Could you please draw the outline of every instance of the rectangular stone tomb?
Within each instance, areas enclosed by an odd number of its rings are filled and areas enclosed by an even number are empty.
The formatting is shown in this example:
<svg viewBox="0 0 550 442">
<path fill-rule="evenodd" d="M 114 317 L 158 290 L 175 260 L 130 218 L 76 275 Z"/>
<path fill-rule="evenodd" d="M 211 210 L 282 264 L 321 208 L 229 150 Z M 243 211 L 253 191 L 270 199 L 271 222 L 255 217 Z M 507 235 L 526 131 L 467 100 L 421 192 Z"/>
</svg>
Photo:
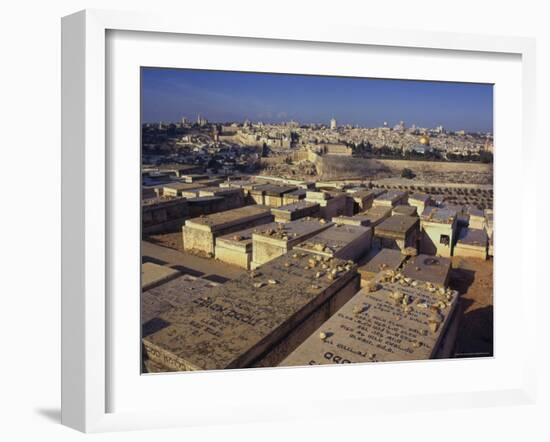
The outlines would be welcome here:
<svg viewBox="0 0 550 442">
<path fill-rule="evenodd" d="M 162 191 L 163 196 L 167 197 L 188 196 L 182 194 L 191 190 L 196 192 L 200 188 L 206 187 L 202 184 L 194 183 L 179 182 L 175 182 L 164 186 Z"/>
<path fill-rule="evenodd" d="M 253 205 L 225 211 L 187 220 L 183 229 L 183 240 L 184 250 L 192 252 L 198 252 L 202 254 L 213 255 L 216 237 L 259 225 L 268 223 L 273 221 L 273 216 L 270 212 L 269 207 L 258 205 Z"/>
<path fill-rule="evenodd" d="M 255 268 L 268 262 L 275 258 L 285 254 L 298 244 L 324 230 L 333 224 L 322 220 L 307 218 L 301 218 L 301 219 L 278 225 L 276 229 L 270 228 L 262 229 L 258 232 L 252 234 L 253 242 L 252 250 L 253 256 L 252 268 Z"/>
<path fill-rule="evenodd" d="M 332 220 L 335 224 L 345 225 L 358 226 L 363 226 L 367 227 L 370 226 L 370 218 L 364 214 L 359 214 L 351 216 L 341 216 L 333 217 Z"/>
<path fill-rule="evenodd" d="M 431 283 L 439 287 L 447 287 L 451 268 L 451 261 L 449 258 L 439 257 L 428 255 L 420 254 L 410 260 L 403 268 L 403 276 L 417 280 Z"/>
<path fill-rule="evenodd" d="M 381 206 L 373 206 L 368 210 L 360 214 L 365 216 L 369 220 L 370 226 L 375 227 L 391 216 L 392 211 L 391 207 Z"/>
<path fill-rule="evenodd" d="M 227 206 L 227 202 L 225 198 L 220 196 L 206 196 L 204 197 L 196 197 L 187 199 L 188 204 L 189 218 L 196 218 L 202 216 L 224 211 L 228 210 Z"/>
<path fill-rule="evenodd" d="M 257 204 L 263 204 L 270 207 L 278 207 L 283 205 L 283 196 L 287 193 L 291 192 L 297 189 L 295 186 L 290 186 L 271 184 L 264 184 L 255 186 L 250 192 L 250 195 L 253 201 Z"/>
<path fill-rule="evenodd" d="M 379 272 L 388 271 L 397 271 L 406 259 L 407 256 L 403 254 L 399 250 L 382 248 L 364 265 L 358 268 L 362 280 L 366 285 L 375 278 Z"/>
<path fill-rule="evenodd" d="M 276 366 L 358 291 L 358 277 L 354 266 L 337 259 L 326 259 L 306 253 L 290 253 L 267 264 L 259 270 L 213 288 L 200 296 L 192 296 L 178 306 L 161 312 L 150 324 L 156 324 L 157 329 L 143 338 L 144 356 L 156 363 L 175 371 L 227 369 L 260 366 Z M 327 274 L 322 277 L 315 277 L 323 266 Z"/>
<path fill-rule="evenodd" d="M 220 196 L 225 198 L 227 209 L 232 209 L 244 206 L 244 193 L 242 189 L 238 188 L 229 188 L 211 187 L 199 189 L 198 197 L 213 196 Z"/>
<path fill-rule="evenodd" d="M 428 207 L 432 202 L 431 198 L 428 194 L 422 193 L 414 193 L 409 195 L 408 200 L 408 204 L 417 208 L 417 215 L 421 215 L 427 205 Z"/>
<path fill-rule="evenodd" d="M 468 228 L 462 228 L 458 236 L 458 239 L 453 252 L 454 256 L 469 257 L 483 259 L 483 260 L 487 259 L 488 237 L 485 230 Z"/>
<path fill-rule="evenodd" d="M 401 215 L 414 216 L 418 216 L 417 209 L 415 206 L 405 205 L 398 205 L 394 207 L 392 211 L 392 215 Z"/>
<path fill-rule="evenodd" d="M 427 206 L 421 214 L 421 225 L 420 248 L 420 252 L 429 255 L 436 255 L 449 257 L 452 256 L 453 246 L 455 241 L 457 226 L 457 214 L 456 210 L 452 209 Z"/>
<path fill-rule="evenodd" d="M 215 259 L 250 270 L 251 268 L 253 244 L 252 234 L 269 229 L 277 229 L 278 223 L 270 223 L 221 236 L 216 239 L 215 252 Z"/>
<path fill-rule="evenodd" d="M 298 202 L 281 206 L 276 208 L 272 208 L 271 212 L 274 216 L 276 222 L 286 222 L 295 220 L 309 216 L 315 216 L 319 214 L 320 204 L 306 201 L 303 200 Z"/>
<path fill-rule="evenodd" d="M 354 213 L 365 211 L 371 208 L 376 195 L 375 192 L 368 190 L 361 190 L 354 192 L 349 192 L 349 188 L 347 191 L 350 195 L 354 202 Z"/>
<path fill-rule="evenodd" d="M 285 205 L 295 203 L 302 200 L 306 198 L 306 189 L 302 188 L 295 190 L 294 191 L 283 194 L 283 205 Z"/>
<path fill-rule="evenodd" d="M 384 221 L 375 227 L 375 235 L 376 239 L 379 243 L 380 247 L 387 248 L 392 248 L 402 250 L 411 247 L 416 248 L 416 243 L 419 233 L 419 218 L 403 215 L 394 215 Z"/>
<path fill-rule="evenodd" d="M 148 334 L 156 323 L 146 324 L 168 309 L 169 309 L 180 305 L 193 297 L 200 296 L 207 292 L 219 284 L 200 278 L 189 275 L 182 275 L 150 289 L 142 291 L 141 298 L 141 323 L 143 327 L 143 335 Z"/>
<path fill-rule="evenodd" d="M 188 200 L 180 197 L 172 198 L 166 198 L 156 197 L 142 201 L 142 234 L 162 233 L 170 231 L 179 231 L 189 213 Z"/>
<path fill-rule="evenodd" d="M 373 206 L 385 206 L 394 207 L 398 205 L 407 204 L 407 198 L 408 194 L 403 191 L 393 190 L 389 190 L 379 196 L 373 200 Z"/>
<path fill-rule="evenodd" d="M 474 229 L 478 229 L 485 230 L 485 215 L 484 211 L 479 209 L 475 207 L 467 207 L 466 212 L 469 218 L 468 221 L 468 227 Z"/>
<path fill-rule="evenodd" d="M 306 201 L 315 202 L 320 205 L 319 217 L 329 220 L 336 216 L 342 215 L 346 215 L 347 194 L 345 192 L 327 191 L 307 191 L 306 196 Z"/>
<path fill-rule="evenodd" d="M 156 264 L 151 262 L 146 262 L 142 263 L 141 272 L 141 284 L 142 290 L 147 290 L 170 280 L 181 274 L 180 272 L 170 267 Z"/>
<path fill-rule="evenodd" d="M 305 251 L 315 253 L 323 256 L 334 257 L 346 260 L 351 260 L 355 261 L 367 253 L 371 246 L 372 240 L 372 228 L 361 226 L 341 225 L 336 224 L 308 239 L 295 247 L 295 250 Z"/>
<path fill-rule="evenodd" d="M 446 329 L 452 317 L 457 301 L 457 292 L 443 290 L 431 292 L 424 288 L 406 286 L 396 283 L 382 283 L 374 293 L 363 288 L 332 317 L 316 331 L 286 359 L 279 365 L 284 366 L 295 366 L 414 360 L 430 359 L 436 356 Z"/>
</svg>

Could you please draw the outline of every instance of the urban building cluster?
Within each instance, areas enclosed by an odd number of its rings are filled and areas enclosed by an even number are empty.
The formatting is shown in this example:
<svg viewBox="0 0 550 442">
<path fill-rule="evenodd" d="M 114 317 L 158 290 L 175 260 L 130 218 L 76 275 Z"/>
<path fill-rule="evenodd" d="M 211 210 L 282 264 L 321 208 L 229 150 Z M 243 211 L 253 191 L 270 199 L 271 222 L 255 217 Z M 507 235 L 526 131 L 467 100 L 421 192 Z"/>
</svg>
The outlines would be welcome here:
<svg viewBox="0 0 550 442">
<path fill-rule="evenodd" d="M 276 124 L 246 121 L 235 123 L 212 123 L 199 114 L 195 122 L 183 118 L 177 123 L 166 123 L 144 124 L 142 130 L 142 148 L 145 162 L 156 164 L 163 161 L 174 161 L 187 164 L 198 164 L 217 171 L 230 172 L 251 172 L 258 168 L 261 157 L 288 155 L 298 152 L 312 151 L 321 154 L 368 157 L 436 159 L 442 161 L 469 161 L 492 162 L 493 148 L 493 136 L 488 133 L 467 133 L 463 131 L 447 131 L 441 125 L 435 128 L 407 127 L 403 121 L 391 128 L 386 122 L 382 126 L 369 128 L 338 124 L 334 118 L 327 124 L 315 124 L 301 125 L 294 121 Z"/>
</svg>

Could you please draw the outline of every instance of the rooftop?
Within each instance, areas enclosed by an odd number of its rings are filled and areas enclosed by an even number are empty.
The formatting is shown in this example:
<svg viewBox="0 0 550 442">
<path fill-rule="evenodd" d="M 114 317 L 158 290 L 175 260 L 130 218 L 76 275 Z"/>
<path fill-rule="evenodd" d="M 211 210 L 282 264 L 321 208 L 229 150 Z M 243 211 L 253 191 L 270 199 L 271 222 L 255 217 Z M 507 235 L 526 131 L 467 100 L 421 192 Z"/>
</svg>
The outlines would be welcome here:
<svg viewBox="0 0 550 442">
<path fill-rule="evenodd" d="M 209 226 L 214 226 L 233 222 L 250 217 L 258 217 L 264 215 L 270 215 L 271 213 L 269 207 L 261 205 L 251 205 L 234 209 L 198 217 L 187 221 L 186 226 L 188 223 Z M 216 198 L 214 197 L 202 197 L 205 198 Z"/>
<path fill-rule="evenodd" d="M 278 240 L 286 241 L 296 239 L 306 235 L 310 235 L 312 231 L 314 231 L 327 228 L 333 225 L 333 223 L 314 218 L 306 217 L 286 223 L 277 223 L 276 229 L 267 225 L 259 226 L 260 228 L 258 232 L 253 234 L 256 236 L 260 236 Z"/>
<path fill-rule="evenodd" d="M 376 273 L 387 270 L 395 270 L 399 268 L 406 258 L 399 250 L 389 249 L 382 249 L 364 265 L 358 269 L 360 273 Z"/>
<path fill-rule="evenodd" d="M 474 246 L 479 246 L 483 247 L 487 246 L 488 237 L 485 231 L 480 229 L 462 228 L 459 233 L 457 243 L 460 244 Z"/>
<path fill-rule="evenodd" d="M 403 270 L 403 275 L 413 279 L 430 282 L 440 286 L 445 286 L 447 282 L 451 266 L 451 260 L 447 258 L 421 254 L 408 261 Z"/>
<path fill-rule="evenodd" d="M 424 221 L 439 223 L 447 224 L 451 224 L 455 221 L 457 214 L 456 210 L 448 208 L 446 208 L 427 206 L 422 213 L 421 218 Z"/>
<path fill-rule="evenodd" d="M 298 245 L 298 248 L 305 250 L 310 250 L 316 252 L 324 252 L 332 254 L 337 252 L 368 232 L 369 228 L 370 227 L 346 225 L 340 225 L 336 224 L 321 232 Z"/>
<path fill-rule="evenodd" d="M 395 215 L 390 217 L 385 220 L 375 228 L 375 234 L 386 233 L 390 233 L 405 234 L 416 227 L 419 223 L 418 217 L 414 217 L 405 215 Z"/>
</svg>

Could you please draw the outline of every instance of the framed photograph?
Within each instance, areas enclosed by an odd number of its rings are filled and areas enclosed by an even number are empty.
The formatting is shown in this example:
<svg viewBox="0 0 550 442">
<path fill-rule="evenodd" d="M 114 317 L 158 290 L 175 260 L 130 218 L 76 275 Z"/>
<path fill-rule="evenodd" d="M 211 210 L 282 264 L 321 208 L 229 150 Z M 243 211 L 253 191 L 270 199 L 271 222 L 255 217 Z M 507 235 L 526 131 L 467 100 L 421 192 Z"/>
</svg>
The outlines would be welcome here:
<svg viewBox="0 0 550 442">
<path fill-rule="evenodd" d="M 530 39 L 336 27 L 235 26 L 198 20 L 183 24 L 173 17 L 86 10 L 62 19 L 63 220 L 62 244 L 62 423 L 87 432 L 319 416 L 328 405 L 335 415 L 367 414 L 384 408 L 387 412 L 532 402 L 534 393 L 534 320 L 518 313 L 534 302 L 535 292 L 526 264 L 534 246 L 527 239 L 526 208 L 537 199 L 524 168 L 533 161 L 534 73 L 534 42 Z"/>
</svg>

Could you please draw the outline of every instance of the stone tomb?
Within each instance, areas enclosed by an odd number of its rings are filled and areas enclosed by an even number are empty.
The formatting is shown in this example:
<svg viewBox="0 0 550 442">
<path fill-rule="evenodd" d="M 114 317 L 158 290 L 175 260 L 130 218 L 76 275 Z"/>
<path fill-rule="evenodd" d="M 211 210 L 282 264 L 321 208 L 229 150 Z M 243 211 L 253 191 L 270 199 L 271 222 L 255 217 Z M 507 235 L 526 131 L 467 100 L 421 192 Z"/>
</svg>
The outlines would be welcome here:
<svg viewBox="0 0 550 442">
<path fill-rule="evenodd" d="M 310 252 L 324 256 L 356 261 L 368 252 L 371 246 L 372 240 L 372 229 L 369 227 L 334 224 L 329 228 L 308 239 L 295 247 L 295 250 Z"/>
<path fill-rule="evenodd" d="M 188 200 L 180 197 L 173 198 L 156 197 L 142 201 L 142 233 L 147 234 L 162 233 L 170 231 L 179 231 L 189 213 Z"/>
<path fill-rule="evenodd" d="M 398 205 L 406 204 L 408 195 L 407 192 L 396 190 L 390 190 L 380 195 L 373 200 L 373 206 L 379 206 L 394 207 Z"/>
<path fill-rule="evenodd" d="M 439 287 L 447 287 L 451 268 L 451 261 L 449 258 L 439 257 L 428 255 L 420 254 L 410 260 L 403 268 L 403 276 L 417 280 L 431 283 Z"/>
<path fill-rule="evenodd" d="M 263 204 L 270 207 L 279 207 L 283 205 L 283 198 L 285 194 L 296 190 L 296 186 L 290 186 L 271 184 L 261 184 L 253 187 L 250 191 L 250 196 L 256 204 Z"/>
<path fill-rule="evenodd" d="M 392 215 L 401 215 L 414 216 L 418 216 L 417 209 L 415 206 L 405 205 L 397 205 L 399 206 L 395 206 L 392 210 Z"/>
<path fill-rule="evenodd" d="M 273 221 L 273 217 L 268 207 L 257 205 L 253 205 L 217 213 L 197 218 L 187 220 L 183 229 L 183 243 L 185 251 L 193 252 L 197 252 L 201 254 L 213 255 L 215 251 L 215 243 L 216 237 L 235 232 L 259 225 L 268 223 Z"/>
<path fill-rule="evenodd" d="M 371 208 L 374 200 L 376 196 L 376 193 L 370 190 L 363 189 L 356 191 L 351 191 L 351 193 L 349 188 L 346 192 L 347 192 L 354 203 L 353 213 L 362 212 L 367 210 Z"/>
<path fill-rule="evenodd" d="M 170 267 L 156 264 L 151 262 L 142 263 L 141 270 L 141 284 L 142 290 L 147 290 L 151 288 L 155 287 L 174 278 L 180 274 L 180 272 Z"/>
<path fill-rule="evenodd" d="M 347 196 L 345 192 L 329 191 L 307 191 L 306 196 L 306 201 L 317 203 L 320 205 L 320 209 L 319 216 L 324 219 L 329 220 L 336 216 L 343 215 L 351 215 L 346 213 L 347 201 Z"/>
<path fill-rule="evenodd" d="M 162 195 L 166 197 L 189 196 L 189 194 L 184 195 L 182 194 L 191 190 L 196 192 L 200 188 L 206 187 L 202 184 L 196 183 L 178 182 L 165 185 L 162 189 Z"/>
<path fill-rule="evenodd" d="M 232 209 L 242 207 L 244 204 L 244 193 L 242 189 L 238 188 L 229 188 L 211 187 L 199 189 L 198 197 L 213 196 L 220 196 L 224 198 L 226 202 L 227 209 Z"/>
<path fill-rule="evenodd" d="M 433 207 L 427 206 L 421 215 L 421 225 L 420 252 L 429 255 L 436 255 L 448 257 L 452 256 L 453 249 L 457 228 L 457 212 L 453 209 Z"/>
<path fill-rule="evenodd" d="M 414 193 L 409 195 L 408 200 L 408 204 L 412 206 L 416 207 L 418 215 L 422 214 L 426 206 L 429 206 L 432 202 L 431 198 L 428 194 L 422 193 Z"/>
<path fill-rule="evenodd" d="M 286 205 L 298 202 L 306 198 L 306 189 L 302 188 L 299 188 L 299 189 L 283 194 L 283 205 Z"/>
<path fill-rule="evenodd" d="M 195 197 L 187 199 L 188 206 L 189 218 L 194 218 L 214 213 L 221 212 L 227 210 L 227 203 L 225 198 L 220 196 L 206 196 L 202 197 Z"/>
<path fill-rule="evenodd" d="M 361 276 L 362 284 L 366 284 L 375 279 L 379 272 L 388 271 L 397 271 L 401 266 L 407 257 L 398 250 L 390 249 L 381 249 L 364 265 L 358 268 L 358 270 Z"/>
<path fill-rule="evenodd" d="M 363 215 L 369 220 L 370 226 L 375 227 L 386 219 L 390 217 L 392 212 L 392 208 L 384 206 L 374 206 L 365 212 L 358 215 Z"/>
<path fill-rule="evenodd" d="M 393 283 L 383 282 L 373 293 L 364 288 L 359 292 L 330 319 L 318 329 L 286 359 L 279 365 L 284 366 L 294 366 L 415 360 L 424 360 L 436 357 L 445 332 L 457 303 L 457 292 L 445 290 L 431 292 L 420 284 L 415 287 Z"/>
<path fill-rule="evenodd" d="M 271 212 L 274 216 L 276 222 L 286 222 L 291 221 L 310 216 L 315 216 L 319 214 L 320 205 L 317 203 L 310 202 L 302 200 L 298 202 L 285 205 L 275 208 L 271 208 Z"/>
<path fill-rule="evenodd" d="M 307 218 L 302 218 L 298 220 L 283 224 L 278 224 L 277 228 L 272 228 L 260 229 L 260 231 L 252 234 L 253 242 L 252 250 L 253 256 L 252 268 L 255 268 L 266 263 L 279 256 L 283 255 L 305 240 L 317 234 L 333 225 L 333 224 L 322 220 Z"/>
<path fill-rule="evenodd" d="M 217 260 L 249 270 L 251 269 L 253 243 L 252 234 L 268 229 L 277 229 L 277 223 L 269 223 L 218 237 L 216 240 L 215 251 L 215 257 Z"/>
<path fill-rule="evenodd" d="M 171 370 L 181 371 L 196 370 L 208 370 L 262 366 L 276 366 L 358 291 L 358 277 L 354 266 L 337 259 L 326 259 L 310 254 L 292 252 L 265 265 L 259 270 L 213 288 L 201 296 L 189 297 L 177 307 L 162 312 L 154 319 L 159 327 L 154 333 L 144 336 L 143 341 L 145 357 Z M 326 268 L 326 276 L 315 277 L 322 267 Z"/>
<path fill-rule="evenodd" d="M 466 212 L 469 217 L 468 222 L 468 227 L 474 229 L 481 229 L 481 230 L 485 229 L 485 215 L 484 211 L 479 209 L 475 207 L 470 206 L 466 208 Z"/>
<path fill-rule="evenodd" d="M 351 216 L 340 216 L 332 218 L 332 222 L 342 225 L 363 226 L 367 227 L 370 226 L 370 221 L 369 217 L 364 214 L 358 214 Z"/>
<path fill-rule="evenodd" d="M 384 221 L 375 227 L 375 239 L 381 248 L 392 248 L 402 250 L 410 247 L 415 248 L 419 233 L 419 218 L 405 215 L 394 215 Z"/>
<path fill-rule="evenodd" d="M 487 259 L 488 237 L 485 230 L 468 228 L 462 228 L 459 233 L 457 242 L 454 248 L 454 256 L 478 258 L 483 260 Z"/>
</svg>

